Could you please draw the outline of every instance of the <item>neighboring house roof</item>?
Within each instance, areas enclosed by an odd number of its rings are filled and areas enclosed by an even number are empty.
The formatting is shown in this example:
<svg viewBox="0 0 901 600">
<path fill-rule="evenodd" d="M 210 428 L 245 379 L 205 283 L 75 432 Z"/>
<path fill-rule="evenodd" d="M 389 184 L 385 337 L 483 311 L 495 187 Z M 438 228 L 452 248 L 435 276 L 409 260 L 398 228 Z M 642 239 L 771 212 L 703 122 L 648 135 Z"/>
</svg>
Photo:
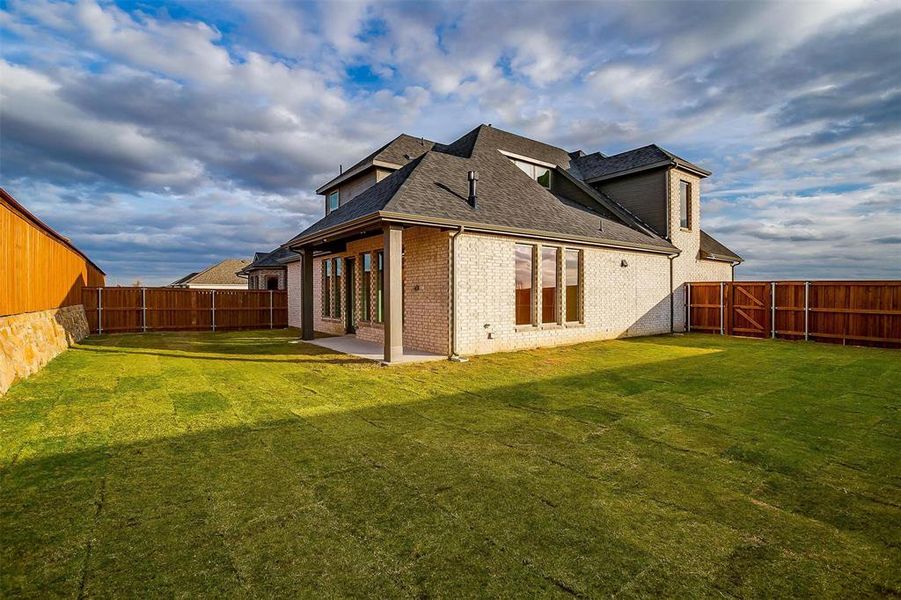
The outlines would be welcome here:
<svg viewBox="0 0 901 600">
<path fill-rule="evenodd" d="M 169 288 L 170 287 L 176 286 L 184 284 L 192 278 L 198 274 L 198 272 L 193 272 L 169 284 Z"/>
<path fill-rule="evenodd" d="M 0 199 L 9 206 L 11 210 L 30 223 L 36 228 L 41 230 L 58 242 L 80 256 L 102 274 L 106 276 L 106 273 L 81 251 L 71 243 L 68 238 L 60 234 L 42 221 L 28 210 L 4 189 L 0 186 Z"/>
<path fill-rule="evenodd" d="M 707 233 L 703 229 L 700 232 L 700 248 L 699 253 L 701 258 L 716 260 L 721 260 L 729 262 L 743 262 L 742 258 Z"/>
<path fill-rule="evenodd" d="M 659 167 L 678 166 L 684 169 L 694 172 L 703 177 L 710 176 L 710 172 L 661 148 L 655 144 L 646 146 L 610 156 L 606 156 L 599 152 L 572 159 L 573 169 L 581 179 L 591 182 L 612 177 Z"/>
<path fill-rule="evenodd" d="M 495 231 L 506 231 L 589 241 L 668 252 L 679 252 L 674 246 L 642 224 L 615 202 L 565 172 L 571 156 L 564 150 L 488 126 L 482 125 L 450 144 L 436 146 L 360 194 L 296 236 L 286 246 L 313 239 L 329 231 L 369 218 L 386 218 L 434 224 L 461 225 Z M 558 166 L 555 177 L 559 177 L 562 189 L 555 195 L 520 170 L 504 153 L 528 157 Z M 478 171 L 477 209 L 468 204 L 468 171 Z"/>
<path fill-rule="evenodd" d="M 431 149 L 436 144 L 428 139 L 414 137 L 406 134 L 401 134 L 352 166 L 316 190 L 317 195 L 322 193 L 338 184 L 380 164 L 396 169 L 406 164 L 411 160 L 417 158 Z"/>
<path fill-rule="evenodd" d="M 284 247 L 280 247 L 268 252 L 256 252 L 253 261 L 240 271 L 242 273 L 248 273 L 253 270 L 262 269 L 285 268 L 285 262 L 290 262 L 294 257 L 298 256 L 296 252 Z"/>
<path fill-rule="evenodd" d="M 201 271 L 187 276 L 170 284 L 170 286 L 181 285 L 246 285 L 247 281 L 236 274 L 246 267 L 251 262 L 246 259 L 226 259 Z"/>
</svg>

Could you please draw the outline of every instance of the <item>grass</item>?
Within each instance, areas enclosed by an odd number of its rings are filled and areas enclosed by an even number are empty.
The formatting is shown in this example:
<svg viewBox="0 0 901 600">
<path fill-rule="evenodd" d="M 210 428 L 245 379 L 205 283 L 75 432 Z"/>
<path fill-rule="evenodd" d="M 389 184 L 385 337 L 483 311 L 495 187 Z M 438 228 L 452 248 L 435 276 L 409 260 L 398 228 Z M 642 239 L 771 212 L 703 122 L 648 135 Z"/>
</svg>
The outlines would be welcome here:
<svg viewBox="0 0 901 600">
<path fill-rule="evenodd" d="M 466 364 L 432 363 L 388 369 L 294 341 L 288 331 L 215 334 L 154 334 L 93 337 L 53 361 L 43 372 L 15 386 L 0 402 L 0 560 L 2 597 L 222 596 L 521 597 L 549 596 L 810 597 L 880 596 L 901 594 L 901 448 L 898 416 L 901 356 L 897 351 L 695 335 L 625 340 L 477 358 Z"/>
</svg>

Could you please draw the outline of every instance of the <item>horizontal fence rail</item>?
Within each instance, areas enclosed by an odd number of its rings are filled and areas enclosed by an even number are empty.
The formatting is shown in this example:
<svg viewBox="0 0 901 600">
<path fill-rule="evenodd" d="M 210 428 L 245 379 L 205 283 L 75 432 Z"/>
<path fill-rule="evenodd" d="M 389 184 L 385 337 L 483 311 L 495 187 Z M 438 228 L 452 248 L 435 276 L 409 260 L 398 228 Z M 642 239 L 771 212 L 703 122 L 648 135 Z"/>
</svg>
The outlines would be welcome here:
<svg viewBox="0 0 901 600">
<path fill-rule="evenodd" d="M 288 326 L 287 291 L 243 290 L 219 290 L 172 288 L 87 287 L 82 290 L 82 299 L 91 333 L 109 333 L 204 330 L 215 331 L 272 328 L 284 328 Z"/>
<path fill-rule="evenodd" d="M 687 327 L 689 331 L 753 337 L 764 337 L 895 348 L 901 347 L 901 281 L 738 281 L 734 282 L 695 282 L 686 284 Z"/>
</svg>

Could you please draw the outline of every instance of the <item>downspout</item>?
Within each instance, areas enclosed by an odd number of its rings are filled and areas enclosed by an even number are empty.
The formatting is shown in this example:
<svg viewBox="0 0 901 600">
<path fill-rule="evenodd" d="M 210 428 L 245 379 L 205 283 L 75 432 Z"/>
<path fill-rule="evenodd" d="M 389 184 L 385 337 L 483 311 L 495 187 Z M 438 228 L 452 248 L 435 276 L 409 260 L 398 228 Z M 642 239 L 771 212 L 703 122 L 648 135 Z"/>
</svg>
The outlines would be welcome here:
<svg viewBox="0 0 901 600">
<path fill-rule="evenodd" d="M 669 272 L 670 294 L 669 296 L 670 300 L 670 333 L 675 333 L 674 322 L 674 260 L 677 255 L 673 254 L 668 256 L 669 260 Z"/>
<path fill-rule="evenodd" d="M 465 226 L 460 225 L 458 230 L 451 235 L 450 250 L 450 297 L 451 305 L 449 318 L 450 326 L 450 335 L 451 341 L 450 348 L 451 352 L 449 357 L 450 361 L 463 362 L 467 360 L 459 356 L 457 352 L 457 348 L 456 315 L 458 302 L 456 293 L 457 289 L 456 280 L 456 243 L 457 237 L 465 231 Z"/>
</svg>

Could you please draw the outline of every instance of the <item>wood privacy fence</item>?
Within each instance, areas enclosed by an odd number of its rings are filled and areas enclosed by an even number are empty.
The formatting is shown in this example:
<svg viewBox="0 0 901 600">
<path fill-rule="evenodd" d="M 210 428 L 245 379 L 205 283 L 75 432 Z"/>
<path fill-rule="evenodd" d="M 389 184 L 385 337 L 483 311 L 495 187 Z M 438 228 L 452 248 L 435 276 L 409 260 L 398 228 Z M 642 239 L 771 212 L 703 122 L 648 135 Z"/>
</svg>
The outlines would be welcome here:
<svg viewBox="0 0 901 600">
<path fill-rule="evenodd" d="M 82 289 L 82 299 L 91 333 L 110 333 L 195 330 L 215 331 L 245 329 L 284 328 L 288 326 L 287 291 L 181 289 L 176 288 L 98 287 Z"/>
<path fill-rule="evenodd" d="M 687 306 L 687 329 L 691 331 L 755 337 L 764 337 L 886 347 L 901 347 L 901 281 L 749 281 L 745 282 L 699 282 L 686 284 Z"/>
<path fill-rule="evenodd" d="M 82 288 L 87 285 L 104 286 L 104 273 L 64 237 L 33 215 L 0 187 L 0 316 L 39 311 L 80 304 Z"/>
</svg>

